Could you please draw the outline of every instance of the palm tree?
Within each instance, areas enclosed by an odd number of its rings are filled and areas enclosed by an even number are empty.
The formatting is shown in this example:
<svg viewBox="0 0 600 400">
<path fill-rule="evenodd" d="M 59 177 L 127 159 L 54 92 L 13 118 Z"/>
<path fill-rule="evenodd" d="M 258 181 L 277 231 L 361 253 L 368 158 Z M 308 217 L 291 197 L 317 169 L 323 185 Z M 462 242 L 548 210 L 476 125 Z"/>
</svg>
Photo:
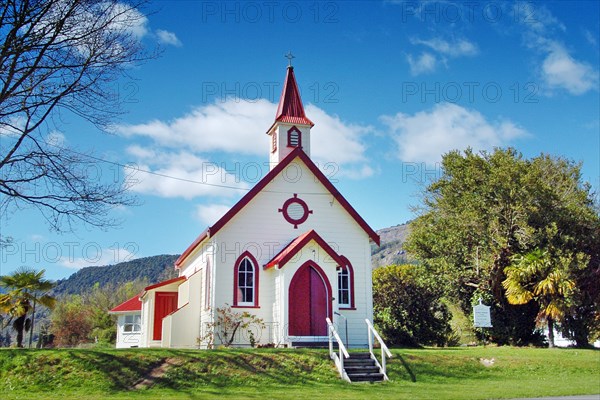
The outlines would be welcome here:
<svg viewBox="0 0 600 400">
<path fill-rule="evenodd" d="M 576 256 L 551 255 L 547 250 L 536 249 L 531 252 L 513 257 L 511 265 L 505 268 L 506 279 L 502 283 L 506 291 L 506 297 L 509 303 L 517 305 L 526 304 L 534 299 L 540 307 L 538 320 L 545 320 L 547 324 L 549 347 L 554 347 L 554 323 L 563 320 L 569 297 L 574 291 L 575 283 L 570 274 L 570 268 L 573 262 L 582 262 L 583 258 Z"/>
<path fill-rule="evenodd" d="M 53 308 L 55 304 L 56 299 L 47 293 L 55 286 L 54 282 L 44 279 L 45 269 L 37 271 L 28 267 L 21 267 L 9 275 L 0 276 L 0 287 L 5 288 L 8 292 L 4 294 L 0 294 L 0 311 L 5 314 L 9 314 L 9 322 L 12 321 L 13 327 L 17 333 L 17 347 L 23 347 L 24 332 L 30 331 L 29 346 L 31 346 L 35 316 L 36 304 L 40 304 L 49 308 Z M 26 317 L 31 311 L 31 318 Z"/>
</svg>

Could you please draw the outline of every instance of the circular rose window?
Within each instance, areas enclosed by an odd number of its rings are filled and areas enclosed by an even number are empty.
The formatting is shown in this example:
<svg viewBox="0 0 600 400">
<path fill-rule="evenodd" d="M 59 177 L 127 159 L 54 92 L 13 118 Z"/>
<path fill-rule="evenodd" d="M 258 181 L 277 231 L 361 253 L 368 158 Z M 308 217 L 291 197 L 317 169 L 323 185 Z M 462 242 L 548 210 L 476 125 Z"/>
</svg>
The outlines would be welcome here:
<svg viewBox="0 0 600 400">
<path fill-rule="evenodd" d="M 306 221 L 309 215 L 313 213 L 313 211 L 309 210 L 308 206 L 305 201 L 297 197 L 297 194 L 294 194 L 294 197 L 287 199 L 284 203 L 282 207 L 278 211 L 282 213 L 286 221 L 293 225 L 296 230 L 298 226 Z"/>
</svg>

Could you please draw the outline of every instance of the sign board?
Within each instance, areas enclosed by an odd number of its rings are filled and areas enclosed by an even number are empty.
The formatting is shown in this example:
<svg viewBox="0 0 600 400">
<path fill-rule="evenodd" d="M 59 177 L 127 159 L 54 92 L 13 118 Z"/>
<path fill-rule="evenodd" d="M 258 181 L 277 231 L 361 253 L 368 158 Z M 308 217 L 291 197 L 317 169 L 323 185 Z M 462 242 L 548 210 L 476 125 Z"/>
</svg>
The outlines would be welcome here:
<svg viewBox="0 0 600 400">
<path fill-rule="evenodd" d="M 473 307 L 474 323 L 474 327 L 483 328 L 487 328 L 492 327 L 490 312 L 490 307 L 482 304 L 482 300 L 479 298 L 479 304 Z"/>
</svg>

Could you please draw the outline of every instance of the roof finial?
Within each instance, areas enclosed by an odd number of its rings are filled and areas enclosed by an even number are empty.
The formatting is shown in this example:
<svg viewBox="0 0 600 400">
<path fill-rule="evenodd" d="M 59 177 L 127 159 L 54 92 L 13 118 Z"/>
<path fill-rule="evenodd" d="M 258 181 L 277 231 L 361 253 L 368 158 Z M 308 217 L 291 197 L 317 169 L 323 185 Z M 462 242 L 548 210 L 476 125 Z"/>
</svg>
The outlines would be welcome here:
<svg viewBox="0 0 600 400">
<path fill-rule="evenodd" d="M 292 67 L 292 59 L 296 57 L 292 55 L 291 51 L 288 51 L 288 52 L 284 57 L 288 59 L 289 63 L 288 67 Z"/>
</svg>

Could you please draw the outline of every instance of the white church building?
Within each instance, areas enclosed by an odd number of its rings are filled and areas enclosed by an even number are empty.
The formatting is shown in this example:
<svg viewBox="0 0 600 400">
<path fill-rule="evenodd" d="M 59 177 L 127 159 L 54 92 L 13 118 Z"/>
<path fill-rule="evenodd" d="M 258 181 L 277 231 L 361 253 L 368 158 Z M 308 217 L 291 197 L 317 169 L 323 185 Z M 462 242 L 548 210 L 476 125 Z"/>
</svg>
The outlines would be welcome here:
<svg viewBox="0 0 600 400">
<path fill-rule="evenodd" d="M 289 66 L 274 122 L 267 132 L 269 140 L 270 171 L 220 219 L 201 233 L 187 248 L 175 263 L 179 277 L 146 287 L 142 293 L 109 311 L 118 316 L 118 347 L 207 348 L 211 342 L 206 334 L 217 316 L 217 309 L 229 306 L 233 312 L 247 312 L 263 320 L 265 324 L 237 330 L 233 345 L 248 346 L 251 341 L 262 345 L 293 346 L 308 342 L 322 342 L 327 340 L 328 332 L 326 318 L 331 319 L 341 337 L 346 337 L 350 347 L 365 347 L 368 341 L 365 319 L 372 320 L 371 243 L 379 244 L 379 236 L 340 193 L 311 159 L 311 129 L 314 125 L 305 114 L 293 68 Z M 214 345 L 219 346 L 219 341 L 215 336 Z"/>
</svg>

